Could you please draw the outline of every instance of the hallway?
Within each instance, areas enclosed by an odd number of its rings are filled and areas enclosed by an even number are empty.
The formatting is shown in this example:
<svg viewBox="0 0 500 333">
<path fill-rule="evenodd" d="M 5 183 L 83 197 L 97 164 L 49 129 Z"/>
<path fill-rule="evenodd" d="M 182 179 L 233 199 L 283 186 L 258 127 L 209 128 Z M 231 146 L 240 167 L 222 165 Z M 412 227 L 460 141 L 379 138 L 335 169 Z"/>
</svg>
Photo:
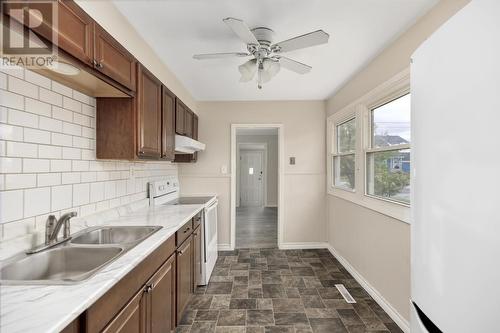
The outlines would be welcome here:
<svg viewBox="0 0 500 333">
<path fill-rule="evenodd" d="M 237 207 L 236 212 L 236 248 L 273 248 L 277 247 L 277 208 L 265 207 Z"/>
</svg>

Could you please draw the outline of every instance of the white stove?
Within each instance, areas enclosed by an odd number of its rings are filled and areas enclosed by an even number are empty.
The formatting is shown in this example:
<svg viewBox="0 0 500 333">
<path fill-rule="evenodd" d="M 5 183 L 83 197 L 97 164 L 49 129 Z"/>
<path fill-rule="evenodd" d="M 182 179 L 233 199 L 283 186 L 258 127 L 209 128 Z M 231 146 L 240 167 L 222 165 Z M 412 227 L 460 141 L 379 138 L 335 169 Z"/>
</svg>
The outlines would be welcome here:
<svg viewBox="0 0 500 333">
<path fill-rule="evenodd" d="M 204 285 L 208 284 L 210 277 L 215 266 L 218 254 L 217 249 L 217 211 L 218 201 L 216 196 L 187 196 L 181 197 L 180 194 L 179 180 L 175 177 L 171 177 L 161 180 L 148 183 L 150 207 L 165 205 L 187 205 L 200 204 L 204 206 L 202 214 L 201 230 L 202 234 L 202 262 L 200 282 Z"/>
</svg>

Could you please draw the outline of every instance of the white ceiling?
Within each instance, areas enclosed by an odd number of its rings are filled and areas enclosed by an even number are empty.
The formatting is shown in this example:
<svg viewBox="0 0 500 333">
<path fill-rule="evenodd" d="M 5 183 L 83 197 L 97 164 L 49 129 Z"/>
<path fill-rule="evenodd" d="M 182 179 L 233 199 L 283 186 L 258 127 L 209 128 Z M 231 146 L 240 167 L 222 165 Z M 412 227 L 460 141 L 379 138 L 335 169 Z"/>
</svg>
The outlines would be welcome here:
<svg viewBox="0 0 500 333">
<path fill-rule="evenodd" d="M 439 0 L 246 0 L 169 0 L 163 1 L 113 0 L 117 7 L 158 54 L 197 100 L 303 100 L 327 98 L 429 9 Z M 329 44 L 286 53 L 287 56 L 314 67 L 310 73 L 301 75 L 283 69 L 272 81 L 264 85 L 263 90 L 258 90 L 255 82 L 239 83 L 239 74 L 237 66 L 246 61 L 245 58 L 224 59 L 199 61 L 192 58 L 193 54 L 219 52 L 246 52 L 246 47 L 221 20 L 226 17 L 242 18 L 249 27 L 265 26 L 275 30 L 275 42 L 320 29 L 330 34 Z"/>
</svg>

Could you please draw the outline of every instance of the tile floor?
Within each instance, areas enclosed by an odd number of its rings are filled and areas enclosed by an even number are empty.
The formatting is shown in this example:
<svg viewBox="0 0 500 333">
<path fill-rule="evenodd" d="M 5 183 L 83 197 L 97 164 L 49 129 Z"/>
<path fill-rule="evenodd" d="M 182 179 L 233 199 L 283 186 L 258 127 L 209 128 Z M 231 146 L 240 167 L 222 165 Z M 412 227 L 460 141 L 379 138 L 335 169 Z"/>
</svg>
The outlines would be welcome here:
<svg viewBox="0 0 500 333">
<path fill-rule="evenodd" d="M 273 207 L 236 207 L 236 248 L 277 248 L 277 208 Z"/>
<path fill-rule="evenodd" d="M 315 333 L 402 332 L 391 319 L 327 250 L 238 249 L 240 250 L 220 252 L 217 264 L 208 286 L 197 289 L 184 314 L 177 332 L 258 333 Z M 358 303 L 347 304 L 334 285 L 339 283 L 344 284 Z"/>
</svg>

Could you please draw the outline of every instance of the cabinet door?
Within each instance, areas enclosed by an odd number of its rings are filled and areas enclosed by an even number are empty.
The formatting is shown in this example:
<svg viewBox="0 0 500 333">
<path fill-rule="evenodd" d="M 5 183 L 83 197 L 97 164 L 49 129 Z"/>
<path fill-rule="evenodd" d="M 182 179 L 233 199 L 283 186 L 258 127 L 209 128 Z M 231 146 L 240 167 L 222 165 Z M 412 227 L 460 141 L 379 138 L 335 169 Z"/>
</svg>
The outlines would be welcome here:
<svg viewBox="0 0 500 333">
<path fill-rule="evenodd" d="M 198 116 L 195 114 L 193 114 L 193 136 L 192 134 L 193 139 L 198 140 Z M 192 155 L 191 161 L 196 163 L 197 159 L 198 152 L 194 152 Z"/>
<path fill-rule="evenodd" d="M 184 135 L 185 133 L 184 125 L 185 123 L 185 114 L 187 111 L 185 107 L 182 102 L 178 99 L 176 99 L 176 106 L 175 127 L 175 132 L 180 135 Z"/>
<path fill-rule="evenodd" d="M 138 75 L 138 81 L 136 101 L 137 113 L 138 139 L 138 158 L 160 158 L 161 152 L 161 102 L 162 94 L 161 90 L 162 85 L 160 81 L 145 68 L 139 64 Z"/>
<path fill-rule="evenodd" d="M 171 332 L 175 327 L 176 303 L 175 297 L 176 289 L 176 275 L 175 270 L 176 264 L 176 256 L 172 255 L 159 269 L 151 279 L 146 286 L 148 301 L 148 320 L 147 320 L 150 333 L 156 333 Z"/>
<path fill-rule="evenodd" d="M 175 146 L 175 95 L 171 92 L 164 86 L 162 86 L 162 151 L 161 158 L 166 160 L 173 161 L 175 157 L 175 152 L 174 154 Z"/>
<path fill-rule="evenodd" d="M 135 92 L 136 86 L 136 70 L 137 62 L 135 58 L 119 43 L 108 33 L 96 23 L 94 24 L 95 46 L 95 68 L 107 76 L 131 90 Z"/>
<path fill-rule="evenodd" d="M 30 22 L 39 22 L 40 14 L 43 20 L 41 24 L 31 27 L 32 31 L 48 40 L 66 52 L 89 65 L 92 64 L 94 50 L 93 27 L 93 19 L 87 14 L 73 1 L 66 1 L 60 0 L 56 2 L 16 2 L 6 3 L 4 9 L 6 9 L 5 13 L 9 13 L 9 9 L 25 9 L 24 21 L 22 24 L 28 26 Z M 54 24 L 55 20 L 52 13 L 57 13 L 57 26 Z M 53 5 L 58 5 L 54 11 Z"/>
<path fill-rule="evenodd" d="M 125 306 L 107 326 L 103 329 L 102 333 L 146 333 L 146 319 L 147 309 L 144 290 L 141 289 Z"/>
<path fill-rule="evenodd" d="M 193 134 L 193 114 L 189 109 L 185 111 L 184 130 L 185 135 L 191 138 L 192 138 Z"/>
<path fill-rule="evenodd" d="M 178 248 L 177 253 L 177 315 L 177 323 L 179 324 L 182 314 L 193 292 L 193 257 L 192 236 L 189 236 L 182 245 Z"/>
<path fill-rule="evenodd" d="M 198 226 L 193 233 L 193 246 L 194 266 L 193 274 L 194 276 L 193 286 L 193 290 L 199 285 L 201 284 L 201 276 L 202 262 L 203 264 L 201 253 L 202 255 L 201 246 L 202 248 L 201 228 L 202 227 Z"/>
</svg>

